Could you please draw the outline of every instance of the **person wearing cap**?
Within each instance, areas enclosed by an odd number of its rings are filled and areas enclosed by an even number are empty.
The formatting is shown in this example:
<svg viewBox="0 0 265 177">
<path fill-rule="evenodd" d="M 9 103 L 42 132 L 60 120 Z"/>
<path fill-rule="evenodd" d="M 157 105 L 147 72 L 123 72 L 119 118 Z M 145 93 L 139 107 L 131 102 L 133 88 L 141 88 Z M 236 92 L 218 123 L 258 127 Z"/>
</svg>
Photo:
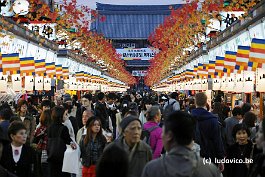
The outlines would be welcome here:
<svg viewBox="0 0 265 177">
<path fill-rule="evenodd" d="M 141 176 L 142 171 L 144 167 L 152 158 L 151 148 L 144 142 L 140 140 L 141 135 L 142 131 L 142 126 L 141 121 L 137 118 L 139 117 L 133 116 L 131 115 L 126 117 L 121 121 L 120 126 L 122 130 L 122 135 L 120 138 L 113 142 L 114 143 L 115 143 L 124 149 L 127 153 L 129 160 L 129 168 L 128 177 L 137 177 Z"/>
<path fill-rule="evenodd" d="M 82 96 L 81 101 L 81 107 L 77 109 L 76 116 L 75 116 L 77 120 L 79 129 L 83 127 L 82 119 L 82 115 L 85 110 L 94 110 L 92 104 L 92 95 L 90 94 L 86 94 Z"/>
</svg>

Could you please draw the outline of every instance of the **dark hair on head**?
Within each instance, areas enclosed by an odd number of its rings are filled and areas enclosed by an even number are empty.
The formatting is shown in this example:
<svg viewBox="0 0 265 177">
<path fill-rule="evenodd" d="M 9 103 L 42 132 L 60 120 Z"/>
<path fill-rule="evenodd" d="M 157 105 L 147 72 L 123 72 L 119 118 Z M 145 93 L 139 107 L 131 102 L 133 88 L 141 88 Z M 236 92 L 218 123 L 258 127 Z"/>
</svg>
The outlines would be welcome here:
<svg viewBox="0 0 265 177">
<path fill-rule="evenodd" d="M 18 103 L 17 107 L 17 111 L 20 112 L 21 111 L 21 107 L 24 105 L 28 106 L 28 104 L 26 100 L 20 100 Z"/>
<path fill-rule="evenodd" d="M 0 110 L 4 109 L 8 109 L 12 111 L 12 110 L 10 106 L 7 102 L 6 102 L 2 103 L 2 105 L 0 106 Z M 11 104 L 12 106 L 12 101 Z"/>
<path fill-rule="evenodd" d="M 126 111 L 123 117 L 126 117 L 130 115 L 134 116 L 138 116 L 138 112 L 137 112 L 134 110 L 132 110 L 128 109 L 127 113 Z"/>
<path fill-rule="evenodd" d="M 244 103 L 242 106 L 242 114 L 244 117 L 245 113 L 246 113 L 250 111 L 251 109 L 251 104 L 249 103 Z"/>
<path fill-rule="evenodd" d="M 24 124 L 20 121 L 12 121 L 14 122 L 10 123 L 8 130 L 8 136 L 12 142 L 11 134 L 12 135 L 16 135 L 18 131 L 23 130 L 27 130 Z"/>
<path fill-rule="evenodd" d="M 92 101 L 92 94 L 86 94 L 81 97 L 84 98 L 85 98 L 89 100 L 90 101 Z"/>
<path fill-rule="evenodd" d="M 245 130 L 249 138 L 250 134 L 251 135 L 250 131 L 247 126 L 243 123 L 239 124 L 237 124 L 233 127 L 232 134 L 233 138 L 236 139 L 236 135 L 238 131 L 243 130 Z"/>
<path fill-rule="evenodd" d="M 63 121 L 63 116 L 65 111 L 64 107 L 60 106 L 55 106 L 52 110 L 51 118 L 52 118 L 53 123 L 62 123 Z"/>
<path fill-rule="evenodd" d="M 51 109 L 51 101 L 49 100 L 43 100 L 41 103 L 41 107 L 42 109 L 45 105 L 45 107 L 50 107 Z"/>
<path fill-rule="evenodd" d="M 179 94 L 176 92 L 172 92 L 170 96 L 171 98 L 176 99 L 177 96 L 178 98 Z"/>
<path fill-rule="evenodd" d="M 237 106 L 233 108 L 235 109 L 232 110 L 232 114 L 233 116 L 242 115 L 242 111 L 241 107 Z"/>
<path fill-rule="evenodd" d="M 114 93 L 109 93 L 107 96 L 108 100 L 109 99 L 115 100 L 116 98 L 116 94 Z"/>
<path fill-rule="evenodd" d="M 100 138 L 104 138 L 102 129 L 102 125 L 100 119 L 98 117 L 94 116 L 93 116 L 91 117 L 90 117 L 86 123 L 87 133 L 84 139 L 84 144 L 87 145 L 92 139 L 92 126 L 93 126 L 95 121 L 98 121 L 100 125 L 100 129 L 99 134 L 98 132 L 96 136 Z"/>
<path fill-rule="evenodd" d="M 223 107 L 221 103 L 219 102 L 214 102 L 213 106 L 213 110 L 212 113 L 214 114 L 218 114 L 222 113 L 222 109 Z"/>
<path fill-rule="evenodd" d="M 109 177 L 111 173 L 112 174 L 115 174 L 115 177 L 126 177 L 128 176 L 129 162 L 128 155 L 125 150 L 115 143 L 111 143 L 113 144 L 108 145 L 104 151 L 102 155 L 97 163 L 96 168 L 96 176 L 99 177 Z"/>
<path fill-rule="evenodd" d="M 78 100 L 78 96 L 77 95 L 73 95 L 72 97 L 74 101 L 77 101 Z"/>
<path fill-rule="evenodd" d="M 166 133 L 170 131 L 171 131 L 174 137 L 174 140 L 180 145 L 189 145 L 191 142 L 193 138 L 194 128 L 194 121 L 193 117 L 189 114 L 182 111 L 176 111 L 172 113 L 171 113 L 165 121 L 164 123 L 165 131 Z"/>
<path fill-rule="evenodd" d="M 0 110 L 0 117 L 4 120 L 10 120 L 13 115 L 13 114 L 12 110 L 7 108 L 2 108 L 4 109 Z"/>
<path fill-rule="evenodd" d="M 40 121 L 41 125 L 48 127 L 51 123 L 52 122 L 51 115 L 51 111 L 50 110 L 46 110 L 42 112 L 40 116 Z"/>
<path fill-rule="evenodd" d="M 103 92 L 100 92 L 100 94 L 99 92 L 97 96 L 98 100 L 100 100 L 104 99 L 105 95 Z"/>
<path fill-rule="evenodd" d="M 141 109 L 146 111 L 147 110 L 145 105 L 148 104 L 152 105 L 150 104 L 152 104 L 152 100 L 150 98 L 146 97 L 144 97 L 142 101 L 141 108 Z"/>
<path fill-rule="evenodd" d="M 69 114 L 70 113 L 71 113 L 72 108 L 73 107 L 67 104 L 68 103 L 63 103 L 62 105 L 66 111 L 67 109 Z"/>
<path fill-rule="evenodd" d="M 255 127 L 255 123 L 257 119 L 257 116 L 252 112 L 249 112 L 245 113 L 243 121 L 244 124 L 245 122 L 245 124 L 248 128 Z"/>
</svg>

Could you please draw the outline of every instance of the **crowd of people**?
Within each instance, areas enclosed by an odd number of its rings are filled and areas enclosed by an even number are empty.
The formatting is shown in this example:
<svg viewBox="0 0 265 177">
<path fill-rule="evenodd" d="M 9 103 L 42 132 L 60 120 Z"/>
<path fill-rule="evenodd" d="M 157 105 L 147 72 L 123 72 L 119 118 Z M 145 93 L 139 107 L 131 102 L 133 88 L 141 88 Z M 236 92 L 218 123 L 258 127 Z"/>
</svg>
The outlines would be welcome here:
<svg viewBox="0 0 265 177">
<path fill-rule="evenodd" d="M 178 93 L 174 92 L 168 95 L 164 94 L 148 93 L 141 94 L 137 93 L 111 93 L 105 94 L 100 92 L 94 95 L 86 93 L 80 98 L 66 94 L 52 102 L 49 98 L 42 99 L 39 104 L 35 104 L 30 98 L 26 100 L 21 99 L 15 104 L 2 103 L 0 107 L 0 177 L 7 177 L 105 177 L 109 176 L 122 177 L 180 177 L 184 176 L 219 177 L 265 177 L 265 122 L 253 113 L 251 104 L 245 103 L 230 110 L 221 100 L 216 99 L 209 105 L 206 94 L 201 92 L 192 97 L 180 99 Z"/>
</svg>

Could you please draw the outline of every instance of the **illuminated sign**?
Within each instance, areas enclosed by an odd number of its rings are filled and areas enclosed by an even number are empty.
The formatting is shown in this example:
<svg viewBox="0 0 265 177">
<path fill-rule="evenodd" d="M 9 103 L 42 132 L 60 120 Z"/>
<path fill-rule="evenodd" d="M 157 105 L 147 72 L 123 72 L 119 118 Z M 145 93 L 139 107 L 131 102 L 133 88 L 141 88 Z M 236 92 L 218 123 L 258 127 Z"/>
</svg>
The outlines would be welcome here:
<svg viewBox="0 0 265 177">
<path fill-rule="evenodd" d="M 149 60 L 153 58 L 158 51 L 153 50 L 149 48 L 128 48 L 124 49 L 116 49 L 117 53 L 120 55 L 123 60 Z"/>
</svg>

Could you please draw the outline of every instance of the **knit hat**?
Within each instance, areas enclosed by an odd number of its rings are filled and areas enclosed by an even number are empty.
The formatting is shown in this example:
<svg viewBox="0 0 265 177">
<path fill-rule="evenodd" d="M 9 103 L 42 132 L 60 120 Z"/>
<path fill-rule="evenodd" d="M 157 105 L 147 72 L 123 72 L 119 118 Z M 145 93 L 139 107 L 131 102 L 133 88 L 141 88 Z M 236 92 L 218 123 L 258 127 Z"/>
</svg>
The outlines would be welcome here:
<svg viewBox="0 0 265 177">
<path fill-rule="evenodd" d="M 140 122 L 141 126 L 142 124 L 139 118 L 135 116 L 130 115 L 128 116 L 123 118 L 120 124 L 120 126 L 122 130 L 122 133 L 131 122 L 136 120 Z"/>
<path fill-rule="evenodd" d="M 63 102 L 72 101 L 71 96 L 70 94 L 66 93 L 63 97 Z"/>
</svg>

